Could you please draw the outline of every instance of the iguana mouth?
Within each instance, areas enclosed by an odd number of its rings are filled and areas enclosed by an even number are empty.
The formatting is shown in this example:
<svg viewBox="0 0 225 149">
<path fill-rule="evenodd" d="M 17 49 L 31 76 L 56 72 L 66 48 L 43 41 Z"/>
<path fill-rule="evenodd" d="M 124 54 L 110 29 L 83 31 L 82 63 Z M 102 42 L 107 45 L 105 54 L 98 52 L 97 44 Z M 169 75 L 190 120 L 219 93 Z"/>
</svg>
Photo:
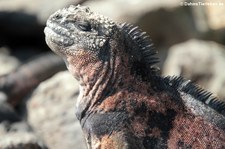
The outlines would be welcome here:
<svg viewBox="0 0 225 149">
<path fill-rule="evenodd" d="M 74 41 L 71 37 L 71 35 L 70 30 L 67 29 L 63 27 L 56 23 L 48 21 L 46 26 L 44 30 L 44 32 L 45 34 L 48 39 L 49 40 L 54 43 L 61 46 L 68 47 L 66 46 L 71 46 L 74 42 Z"/>
</svg>

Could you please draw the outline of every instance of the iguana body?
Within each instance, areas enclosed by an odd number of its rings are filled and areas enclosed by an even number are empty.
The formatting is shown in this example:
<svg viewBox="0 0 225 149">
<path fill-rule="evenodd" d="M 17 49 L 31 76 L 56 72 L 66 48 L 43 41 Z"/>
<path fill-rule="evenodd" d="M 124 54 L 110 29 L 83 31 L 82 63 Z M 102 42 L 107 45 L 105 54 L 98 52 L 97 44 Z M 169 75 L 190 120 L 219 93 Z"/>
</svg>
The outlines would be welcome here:
<svg viewBox="0 0 225 149">
<path fill-rule="evenodd" d="M 146 33 L 140 31 L 138 28 L 128 24 L 118 24 L 103 16 L 97 14 L 89 10 L 89 8 L 80 6 L 71 6 L 58 11 L 49 18 L 45 29 L 46 41 L 50 48 L 64 59 L 69 70 L 80 83 L 81 90 L 77 103 L 77 110 L 76 114 L 81 123 L 89 149 L 132 149 L 169 148 L 171 149 L 180 148 L 184 149 L 189 148 L 216 148 L 225 148 L 225 132 L 224 103 L 219 101 L 211 96 L 211 94 L 178 77 L 171 78 L 169 77 L 164 78 L 157 75 L 156 70 L 153 66 L 157 61 L 152 45 Z"/>
</svg>

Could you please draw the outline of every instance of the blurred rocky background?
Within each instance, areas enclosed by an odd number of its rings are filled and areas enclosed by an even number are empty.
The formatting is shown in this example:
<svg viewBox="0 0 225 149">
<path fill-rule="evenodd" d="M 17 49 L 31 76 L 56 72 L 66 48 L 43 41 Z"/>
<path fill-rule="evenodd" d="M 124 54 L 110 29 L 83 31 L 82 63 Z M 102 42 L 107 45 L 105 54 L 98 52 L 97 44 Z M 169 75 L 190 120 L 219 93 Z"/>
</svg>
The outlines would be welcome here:
<svg viewBox="0 0 225 149">
<path fill-rule="evenodd" d="M 79 123 L 75 117 L 75 104 L 77 96 L 79 92 L 77 83 L 67 71 L 62 60 L 51 52 L 45 43 L 43 30 L 47 19 L 54 11 L 72 4 L 81 4 L 89 6 L 91 9 L 109 17 L 118 22 L 128 22 L 137 25 L 149 34 L 157 49 L 161 60 L 159 66 L 163 75 L 181 75 L 198 83 L 201 87 L 211 91 L 221 99 L 225 100 L 225 6 L 225 0 L 194 0 L 192 1 L 174 0 L 72 0 L 2 0 L 0 2 L 0 149 L 63 149 L 72 149 L 70 148 L 82 149 L 86 148 Z"/>
</svg>

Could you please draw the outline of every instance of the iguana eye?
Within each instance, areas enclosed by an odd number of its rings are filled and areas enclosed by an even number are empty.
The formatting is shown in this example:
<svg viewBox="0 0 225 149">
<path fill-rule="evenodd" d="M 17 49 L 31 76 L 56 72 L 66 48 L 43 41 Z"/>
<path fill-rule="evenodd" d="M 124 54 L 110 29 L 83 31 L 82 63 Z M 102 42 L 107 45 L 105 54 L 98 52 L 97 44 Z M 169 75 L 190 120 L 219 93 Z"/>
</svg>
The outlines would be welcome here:
<svg viewBox="0 0 225 149">
<path fill-rule="evenodd" d="M 91 25 L 87 22 L 77 22 L 78 24 L 77 25 L 78 29 L 79 29 L 83 31 L 91 31 Z"/>
</svg>

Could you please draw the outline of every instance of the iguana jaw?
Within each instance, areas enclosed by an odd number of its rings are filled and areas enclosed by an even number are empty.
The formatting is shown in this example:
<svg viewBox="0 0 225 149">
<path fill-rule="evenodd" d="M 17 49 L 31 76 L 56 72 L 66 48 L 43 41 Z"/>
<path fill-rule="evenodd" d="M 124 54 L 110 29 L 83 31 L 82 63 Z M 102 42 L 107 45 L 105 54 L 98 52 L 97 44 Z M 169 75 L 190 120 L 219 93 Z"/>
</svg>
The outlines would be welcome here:
<svg viewBox="0 0 225 149">
<path fill-rule="evenodd" d="M 59 45 L 60 46 L 66 47 L 72 45 L 74 42 L 72 36 L 73 36 L 70 30 L 66 28 L 59 25 L 58 24 L 51 21 L 47 21 L 47 24 L 44 30 L 46 37 L 47 35 L 46 39 L 49 39 L 54 43 Z M 49 43 L 49 41 L 47 40 L 48 42 L 46 43 Z"/>
</svg>

